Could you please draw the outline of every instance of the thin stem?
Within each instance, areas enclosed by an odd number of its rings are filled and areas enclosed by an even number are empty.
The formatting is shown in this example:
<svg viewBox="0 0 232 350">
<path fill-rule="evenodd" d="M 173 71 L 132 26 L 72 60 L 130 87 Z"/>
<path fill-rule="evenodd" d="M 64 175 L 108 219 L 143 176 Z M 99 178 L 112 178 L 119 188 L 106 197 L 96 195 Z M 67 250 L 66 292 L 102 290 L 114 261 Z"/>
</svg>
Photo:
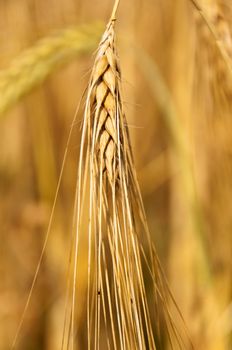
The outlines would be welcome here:
<svg viewBox="0 0 232 350">
<path fill-rule="evenodd" d="M 202 10 L 200 6 L 196 0 L 191 0 L 192 4 L 196 7 L 197 10 L 201 12 Z"/>
<path fill-rule="evenodd" d="M 111 21 L 116 19 L 116 14 L 119 4 L 120 0 L 115 0 L 115 2 L 111 17 Z"/>
</svg>

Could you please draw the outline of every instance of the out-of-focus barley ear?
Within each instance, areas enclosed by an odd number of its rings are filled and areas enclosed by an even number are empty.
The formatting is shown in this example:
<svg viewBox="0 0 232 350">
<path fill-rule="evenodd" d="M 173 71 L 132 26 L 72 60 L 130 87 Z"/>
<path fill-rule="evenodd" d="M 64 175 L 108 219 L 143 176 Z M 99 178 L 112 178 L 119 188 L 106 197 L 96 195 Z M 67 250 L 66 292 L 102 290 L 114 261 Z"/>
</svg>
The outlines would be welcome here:
<svg viewBox="0 0 232 350">
<path fill-rule="evenodd" d="M 183 337 L 183 331 L 176 328 L 169 310 L 168 298 L 174 302 L 168 287 L 157 255 L 150 236 L 142 199 L 136 176 L 127 124 L 122 101 L 121 74 L 115 43 L 115 15 L 119 1 L 116 1 L 113 13 L 99 44 L 88 87 L 83 120 L 78 172 L 75 220 L 75 240 L 73 256 L 73 266 L 69 315 L 66 327 L 64 344 L 71 344 L 71 348 L 75 348 L 75 313 L 78 306 L 78 271 L 82 268 L 78 264 L 79 245 L 82 236 L 88 235 L 88 289 L 86 299 L 86 324 L 88 336 L 88 349 L 101 349 L 107 334 L 108 349 L 156 349 L 161 346 L 160 327 L 174 349 L 192 348 L 190 340 Z M 88 207 L 88 225 L 85 229 L 83 214 L 86 207 Z M 148 295 L 152 296 L 148 303 Z"/>
<path fill-rule="evenodd" d="M 196 16 L 196 62 L 196 67 L 197 71 L 195 76 L 198 81 L 195 81 L 196 90 L 198 95 L 197 97 L 207 101 L 206 105 L 208 109 L 207 111 L 209 115 L 213 114 L 216 108 L 223 115 L 231 109 L 232 85 L 232 38 L 230 25 L 225 12 L 225 8 L 220 1 L 214 1 L 203 11 L 198 12 L 198 17 Z M 204 14 L 204 21 L 202 21 L 202 14 Z"/>
<path fill-rule="evenodd" d="M 209 41 L 213 41 L 215 46 L 217 49 L 218 53 L 221 57 L 227 67 L 227 74 L 229 74 L 232 80 L 232 70 L 231 49 L 231 34 L 228 35 L 228 22 L 227 24 L 225 18 L 222 14 L 220 7 L 220 2 L 216 1 L 211 3 L 206 10 L 197 0 L 189 0 L 193 5 L 197 11 L 200 17 L 208 28 L 210 35 Z"/>
<path fill-rule="evenodd" d="M 71 27 L 63 30 L 55 34 L 40 40 L 35 46 L 28 49 L 17 57 L 6 69 L 0 71 L 0 92 L 1 96 L 0 105 L 0 117 L 21 98 L 35 87 L 42 83 L 52 72 L 63 64 L 67 63 L 76 58 L 77 56 L 85 54 L 95 49 L 99 40 L 103 27 L 101 23 L 92 23 L 92 24 L 75 27 Z"/>
</svg>

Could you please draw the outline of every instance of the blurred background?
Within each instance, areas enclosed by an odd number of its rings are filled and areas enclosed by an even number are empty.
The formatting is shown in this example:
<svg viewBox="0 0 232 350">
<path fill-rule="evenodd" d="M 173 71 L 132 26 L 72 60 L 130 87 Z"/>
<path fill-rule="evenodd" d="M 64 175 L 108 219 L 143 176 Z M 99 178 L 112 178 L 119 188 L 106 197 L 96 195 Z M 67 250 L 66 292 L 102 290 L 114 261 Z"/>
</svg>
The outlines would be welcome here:
<svg viewBox="0 0 232 350">
<path fill-rule="evenodd" d="M 138 176 L 151 233 L 173 293 L 186 321 L 197 350 L 232 350 L 232 345 L 232 119 L 232 6 L 229 1 L 205 0 L 199 1 L 214 32 L 209 28 L 190 0 L 121 0 L 117 24 L 117 39 L 123 79 L 123 95 Z M 0 224 L 0 350 L 9 349 L 22 314 L 44 241 L 70 127 L 78 104 L 86 87 L 97 43 L 112 10 L 113 1 L 105 0 L 86 1 L 82 0 L 0 0 Z M 82 103 L 72 137 L 50 236 L 38 279 L 19 339 L 17 348 L 25 350 L 47 349 L 51 350 L 60 349 L 64 312 L 64 299 L 74 196 L 80 139 L 80 126 L 83 110 Z M 81 274 L 79 282 L 86 289 L 87 276 Z M 79 259 L 87 259 L 84 252 Z"/>
</svg>

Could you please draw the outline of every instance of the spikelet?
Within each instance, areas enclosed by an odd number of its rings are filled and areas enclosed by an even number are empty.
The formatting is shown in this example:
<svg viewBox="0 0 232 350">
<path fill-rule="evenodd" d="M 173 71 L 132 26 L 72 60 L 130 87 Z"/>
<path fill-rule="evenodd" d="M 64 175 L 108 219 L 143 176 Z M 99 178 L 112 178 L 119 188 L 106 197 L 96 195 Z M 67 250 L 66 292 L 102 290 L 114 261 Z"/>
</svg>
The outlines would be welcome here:
<svg viewBox="0 0 232 350">
<path fill-rule="evenodd" d="M 77 275 L 78 271 L 78 256 L 80 236 L 88 236 L 88 291 L 86 297 L 86 324 L 88 336 L 86 348 L 91 349 L 113 349 L 135 350 L 156 349 L 160 346 L 159 328 L 161 323 L 171 344 L 177 349 L 184 349 L 183 340 L 173 322 L 168 309 L 168 296 L 170 296 L 155 250 L 151 241 L 139 188 L 136 177 L 129 137 L 123 109 L 121 87 L 121 74 L 115 46 L 115 14 L 114 10 L 98 48 L 88 88 L 83 123 L 78 175 L 76 217 L 76 228 L 73 276 L 69 320 L 66 324 L 64 331 L 63 348 L 75 348 L 75 316 L 79 294 Z M 86 204 L 88 208 L 88 226 L 86 230 L 83 224 Z M 148 302 L 148 295 L 152 296 Z"/>
</svg>

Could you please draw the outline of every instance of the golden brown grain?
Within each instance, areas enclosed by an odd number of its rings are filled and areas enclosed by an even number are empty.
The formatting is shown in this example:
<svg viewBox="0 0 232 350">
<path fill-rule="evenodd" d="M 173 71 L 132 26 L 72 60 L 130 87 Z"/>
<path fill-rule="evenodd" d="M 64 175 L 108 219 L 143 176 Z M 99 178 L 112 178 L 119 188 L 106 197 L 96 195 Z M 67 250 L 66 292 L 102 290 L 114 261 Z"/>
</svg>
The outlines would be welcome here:
<svg viewBox="0 0 232 350">
<path fill-rule="evenodd" d="M 103 35 L 97 51 L 88 88 L 83 123 L 78 176 L 76 218 L 76 227 L 71 309 L 70 326 L 72 330 L 67 336 L 67 344 L 70 338 L 74 348 L 74 344 L 76 299 L 78 295 L 78 265 L 79 243 L 83 227 L 83 217 L 84 203 L 88 201 L 88 278 L 87 311 L 88 349 L 100 349 L 102 345 L 102 334 L 107 334 L 107 342 L 109 349 L 156 349 L 160 342 L 159 335 L 159 325 L 162 321 L 171 344 L 175 344 L 175 349 L 183 349 L 185 343 L 174 323 L 168 307 L 168 297 L 170 293 L 164 278 L 159 261 L 151 240 L 139 187 L 136 176 L 129 136 L 122 100 L 121 75 L 115 44 L 115 10 L 119 2 L 117 0 L 115 9 Z M 145 282 L 145 270 L 147 275 L 146 284 L 150 285 L 149 291 L 152 295 L 152 305 L 148 304 L 147 295 L 148 291 Z M 155 321 L 155 329 L 152 324 L 153 317 Z"/>
</svg>

